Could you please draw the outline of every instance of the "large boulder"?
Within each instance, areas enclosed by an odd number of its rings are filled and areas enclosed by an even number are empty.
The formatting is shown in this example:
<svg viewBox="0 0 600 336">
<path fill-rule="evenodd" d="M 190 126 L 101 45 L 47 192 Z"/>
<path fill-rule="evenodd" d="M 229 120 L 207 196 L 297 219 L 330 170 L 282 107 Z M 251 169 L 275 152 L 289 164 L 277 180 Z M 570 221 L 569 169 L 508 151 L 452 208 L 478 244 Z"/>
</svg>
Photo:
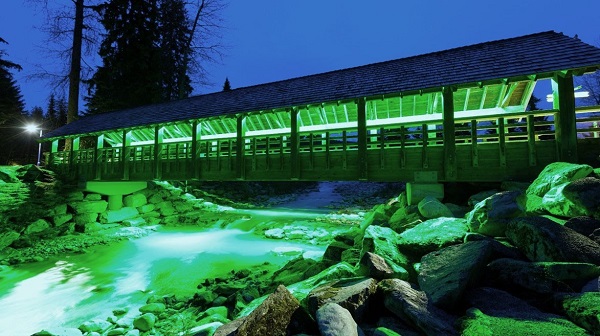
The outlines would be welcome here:
<svg viewBox="0 0 600 336">
<path fill-rule="evenodd" d="M 384 296 L 384 303 L 385 307 L 406 323 L 413 325 L 419 329 L 425 334 L 430 336 L 445 335 L 459 335 L 454 327 L 455 318 L 434 305 L 429 299 L 425 293 L 417 290 L 408 282 L 398 279 L 388 279 L 380 282 L 378 285 Z"/>
<path fill-rule="evenodd" d="M 589 175 L 593 170 L 592 166 L 560 162 L 555 162 L 546 166 L 526 191 L 527 195 L 534 195 L 542 198 L 549 190 L 556 186 L 583 178 Z"/>
<path fill-rule="evenodd" d="M 369 277 L 381 280 L 386 278 L 390 278 L 394 277 L 394 272 L 392 268 L 388 265 L 384 258 L 374 253 L 368 252 L 359 260 L 360 269 L 361 273 Z"/>
<path fill-rule="evenodd" d="M 338 262 L 342 260 L 341 256 L 344 251 L 352 248 L 353 247 L 341 241 L 334 240 L 334 241 L 329 244 L 325 251 L 323 255 L 323 259 L 326 260 L 335 261 L 333 262 Z"/>
<path fill-rule="evenodd" d="M 138 317 L 133 320 L 133 326 L 137 329 L 143 332 L 145 332 L 150 330 L 155 327 L 154 326 L 157 320 L 157 316 L 152 313 L 145 313 Z"/>
<path fill-rule="evenodd" d="M 11 245 L 12 243 L 20 238 L 20 234 L 18 232 L 11 230 L 3 232 L 0 233 L 0 251 L 1 251 L 5 248 Z"/>
<path fill-rule="evenodd" d="M 466 218 L 470 231 L 494 237 L 505 235 L 506 225 L 514 218 L 524 215 L 525 211 L 523 201 L 520 199 L 522 194 L 518 191 L 508 191 L 494 194 L 475 205 L 474 209 L 468 213 Z"/>
<path fill-rule="evenodd" d="M 27 227 L 24 232 L 24 234 L 30 234 L 39 233 L 44 231 L 50 227 L 50 225 L 46 220 L 42 219 L 39 219 L 34 222 L 27 226 Z"/>
<path fill-rule="evenodd" d="M 101 201 L 89 201 L 71 202 L 68 204 L 73 210 L 75 214 L 96 213 L 96 214 L 101 213 L 107 210 L 108 205 L 108 201 L 99 200 Z"/>
<path fill-rule="evenodd" d="M 95 332 L 100 333 L 102 333 L 112 327 L 111 323 L 105 320 L 99 319 L 92 319 L 94 320 L 87 321 L 80 325 L 78 329 L 82 332 L 87 333 Z"/>
<path fill-rule="evenodd" d="M 361 258 L 368 252 L 374 253 L 384 258 L 388 264 L 392 269 L 398 278 L 407 279 L 409 275 L 407 269 L 409 269 L 409 261 L 407 257 L 399 251 L 398 247 L 399 241 L 399 235 L 390 228 L 375 226 L 369 226 L 365 231 L 362 243 Z"/>
<path fill-rule="evenodd" d="M 467 288 L 478 283 L 493 252 L 492 243 L 487 241 L 477 241 L 458 245 L 450 246 L 434 252 L 429 253 L 422 258 L 418 280 L 421 290 L 425 292 L 429 298 L 436 306 L 449 309 L 454 308 Z"/>
<path fill-rule="evenodd" d="M 490 263 L 487 268 L 487 277 L 494 283 L 505 288 L 522 288 L 539 293 L 551 293 L 557 291 L 563 291 L 578 290 L 591 280 L 600 276 L 600 266 L 592 264 L 586 263 L 554 262 L 529 262 L 505 258 L 501 258 Z"/>
<path fill-rule="evenodd" d="M 571 321 L 596 335 L 600 335 L 600 293 L 597 292 L 591 293 L 559 293 L 554 296 L 555 307 L 562 313 L 568 317 Z"/>
<path fill-rule="evenodd" d="M 585 236 L 589 236 L 593 234 L 595 230 L 600 229 L 600 220 L 585 216 L 581 216 L 577 217 L 571 218 L 563 225 Z"/>
<path fill-rule="evenodd" d="M 371 299 L 377 289 L 377 280 L 370 278 L 352 278 L 339 280 L 317 287 L 311 291 L 307 298 L 308 309 L 311 314 L 315 314 L 319 308 L 327 303 L 334 302 L 347 309 L 356 322 L 361 322 L 368 311 Z"/>
<path fill-rule="evenodd" d="M 285 335 L 290 331 L 292 319 L 297 310 L 302 309 L 298 301 L 285 287 L 280 285 L 275 292 L 270 295 L 251 313 L 246 317 L 237 330 L 236 336 L 265 335 Z"/>
<path fill-rule="evenodd" d="M 125 207 L 132 207 L 137 208 L 135 207 L 140 207 L 147 204 L 147 200 L 146 196 L 142 193 L 137 193 L 135 194 L 129 195 L 124 197 L 123 202 Z"/>
<path fill-rule="evenodd" d="M 531 213 L 539 213 L 544 211 L 553 215 L 563 217 L 573 217 L 587 215 L 588 211 L 583 207 L 579 206 L 566 197 L 564 193 L 565 188 L 568 187 L 569 183 L 566 183 L 559 185 L 552 188 L 544 195 L 540 201 L 541 203 L 527 210 Z M 531 199 L 528 205 L 531 206 Z"/>
<path fill-rule="evenodd" d="M 580 234 L 549 219 L 542 217 L 523 217 L 515 219 L 507 226 L 506 235 L 512 243 L 532 261 L 546 261 L 590 263 L 600 265 L 600 245 L 589 238 Z"/>
<path fill-rule="evenodd" d="M 422 222 L 422 218 L 417 205 L 405 205 L 396 210 L 392 215 L 389 220 L 389 227 L 395 231 L 400 233 Z"/>
<path fill-rule="evenodd" d="M 316 316 L 321 336 L 364 336 L 364 332 L 358 327 L 357 323 L 353 320 L 351 315 L 346 309 L 335 303 L 327 303 L 316 312 Z M 268 334 L 272 336 L 276 334 Z"/>
<path fill-rule="evenodd" d="M 522 335 L 535 336 L 558 335 L 589 335 L 586 331 L 563 317 L 553 314 L 543 312 L 521 300 L 503 291 L 491 288 L 479 288 L 467 294 L 467 301 L 472 308 L 468 309 L 466 315 L 462 320 L 461 335 L 468 336 L 493 335 Z"/>
<path fill-rule="evenodd" d="M 331 281 L 346 278 L 350 278 L 355 276 L 355 272 L 354 267 L 344 262 L 340 262 L 320 272 L 319 273 L 300 282 L 292 284 L 288 288 L 298 300 L 303 300 L 309 294 L 311 290 L 320 285 Z"/>
<path fill-rule="evenodd" d="M 405 231 L 400 234 L 400 239 L 397 245 L 401 251 L 419 255 L 423 255 L 449 245 L 457 244 L 462 242 L 468 230 L 468 227 L 465 219 L 442 217 L 441 218 L 431 219 L 421 223 L 412 228 Z"/>
<path fill-rule="evenodd" d="M 128 219 L 132 219 L 138 217 L 139 213 L 136 208 L 128 207 L 122 207 L 121 209 L 115 210 L 108 210 L 101 214 L 100 219 L 101 223 L 116 223 L 121 222 Z"/>
<path fill-rule="evenodd" d="M 421 200 L 418 204 L 418 209 L 422 216 L 428 219 L 443 217 L 453 217 L 453 214 L 448 207 L 441 202 L 436 198 L 431 196 L 427 196 Z"/>
<path fill-rule="evenodd" d="M 600 219 L 600 179 L 592 177 L 587 177 L 582 179 L 577 180 L 570 183 L 564 188 L 563 193 L 566 198 L 572 202 L 588 216 L 592 215 L 599 219 Z"/>
</svg>

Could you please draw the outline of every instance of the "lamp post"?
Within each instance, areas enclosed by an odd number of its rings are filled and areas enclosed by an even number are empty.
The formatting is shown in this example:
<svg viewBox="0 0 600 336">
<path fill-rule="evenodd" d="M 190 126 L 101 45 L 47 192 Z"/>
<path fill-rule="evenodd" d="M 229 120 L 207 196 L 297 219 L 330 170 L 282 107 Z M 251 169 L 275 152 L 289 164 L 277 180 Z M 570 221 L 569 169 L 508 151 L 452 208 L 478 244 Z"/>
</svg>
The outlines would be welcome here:
<svg viewBox="0 0 600 336">
<path fill-rule="evenodd" d="M 41 140 L 41 138 L 43 134 L 43 129 L 40 127 L 34 124 L 29 124 L 25 126 L 26 131 L 30 133 L 36 133 L 39 129 L 39 137 Z M 37 162 L 37 166 L 40 166 L 41 162 L 41 157 L 42 145 L 40 141 L 38 144 Z"/>
</svg>

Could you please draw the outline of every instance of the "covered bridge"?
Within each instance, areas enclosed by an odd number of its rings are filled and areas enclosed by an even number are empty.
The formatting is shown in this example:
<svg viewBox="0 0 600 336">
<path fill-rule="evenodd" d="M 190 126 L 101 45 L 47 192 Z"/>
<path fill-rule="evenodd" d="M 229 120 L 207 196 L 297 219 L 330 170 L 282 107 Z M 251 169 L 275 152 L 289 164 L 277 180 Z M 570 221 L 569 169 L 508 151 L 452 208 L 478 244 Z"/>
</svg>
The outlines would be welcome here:
<svg viewBox="0 0 600 336">
<path fill-rule="evenodd" d="M 558 160 L 575 162 L 595 158 L 600 154 L 599 118 L 588 115 L 600 107 L 575 108 L 573 77 L 595 71 L 600 67 L 600 50 L 577 39 L 550 31 L 281 81 L 191 97 L 186 99 L 86 117 L 46 134 L 42 140 L 53 142 L 46 163 L 57 170 L 76 175 L 83 181 L 145 181 L 153 179 L 252 180 L 491 181 L 531 178 L 547 164 Z M 528 111 L 527 107 L 537 81 L 551 80 L 553 109 Z M 71 139 L 73 146 L 67 151 L 63 151 L 65 139 Z"/>
</svg>

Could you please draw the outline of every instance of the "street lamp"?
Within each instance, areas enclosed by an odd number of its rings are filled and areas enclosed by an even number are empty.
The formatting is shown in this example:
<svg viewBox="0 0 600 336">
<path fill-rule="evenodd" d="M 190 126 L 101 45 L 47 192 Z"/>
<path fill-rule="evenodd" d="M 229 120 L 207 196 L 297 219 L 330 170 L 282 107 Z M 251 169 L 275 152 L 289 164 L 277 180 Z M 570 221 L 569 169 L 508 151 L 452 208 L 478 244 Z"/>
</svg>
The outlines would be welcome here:
<svg viewBox="0 0 600 336">
<path fill-rule="evenodd" d="M 34 124 L 28 124 L 25 126 L 25 130 L 30 133 L 36 133 L 39 129 L 39 137 L 41 138 L 43 134 L 43 129 L 40 127 Z M 40 141 L 38 145 L 37 165 L 38 166 L 40 166 L 41 162 L 41 157 L 42 145 Z"/>
</svg>

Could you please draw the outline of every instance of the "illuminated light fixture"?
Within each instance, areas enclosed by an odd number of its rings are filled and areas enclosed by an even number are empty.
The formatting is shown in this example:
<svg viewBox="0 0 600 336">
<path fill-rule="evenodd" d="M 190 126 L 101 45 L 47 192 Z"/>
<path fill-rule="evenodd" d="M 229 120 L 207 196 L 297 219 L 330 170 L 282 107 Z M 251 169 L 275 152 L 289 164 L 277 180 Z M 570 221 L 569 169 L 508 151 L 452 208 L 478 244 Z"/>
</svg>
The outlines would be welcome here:
<svg viewBox="0 0 600 336">
<path fill-rule="evenodd" d="M 39 131 L 39 137 L 41 138 L 43 134 L 43 129 L 37 125 L 33 124 L 28 124 L 24 127 L 27 132 L 35 134 Z M 38 145 L 37 165 L 38 166 L 40 166 L 41 162 L 41 142 L 39 142 Z"/>
<path fill-rule="evenodd" d="M 579 92 L 574 92 L 574 97 L 577 98 L 588 98 L 589 96 L 589 91 L 577 91 Z M 553 94 L 548 94 L 546 97 L 546 101 L 548 102 L 552 102 L 554 101 L 553 96 Z"/>
</svg>

